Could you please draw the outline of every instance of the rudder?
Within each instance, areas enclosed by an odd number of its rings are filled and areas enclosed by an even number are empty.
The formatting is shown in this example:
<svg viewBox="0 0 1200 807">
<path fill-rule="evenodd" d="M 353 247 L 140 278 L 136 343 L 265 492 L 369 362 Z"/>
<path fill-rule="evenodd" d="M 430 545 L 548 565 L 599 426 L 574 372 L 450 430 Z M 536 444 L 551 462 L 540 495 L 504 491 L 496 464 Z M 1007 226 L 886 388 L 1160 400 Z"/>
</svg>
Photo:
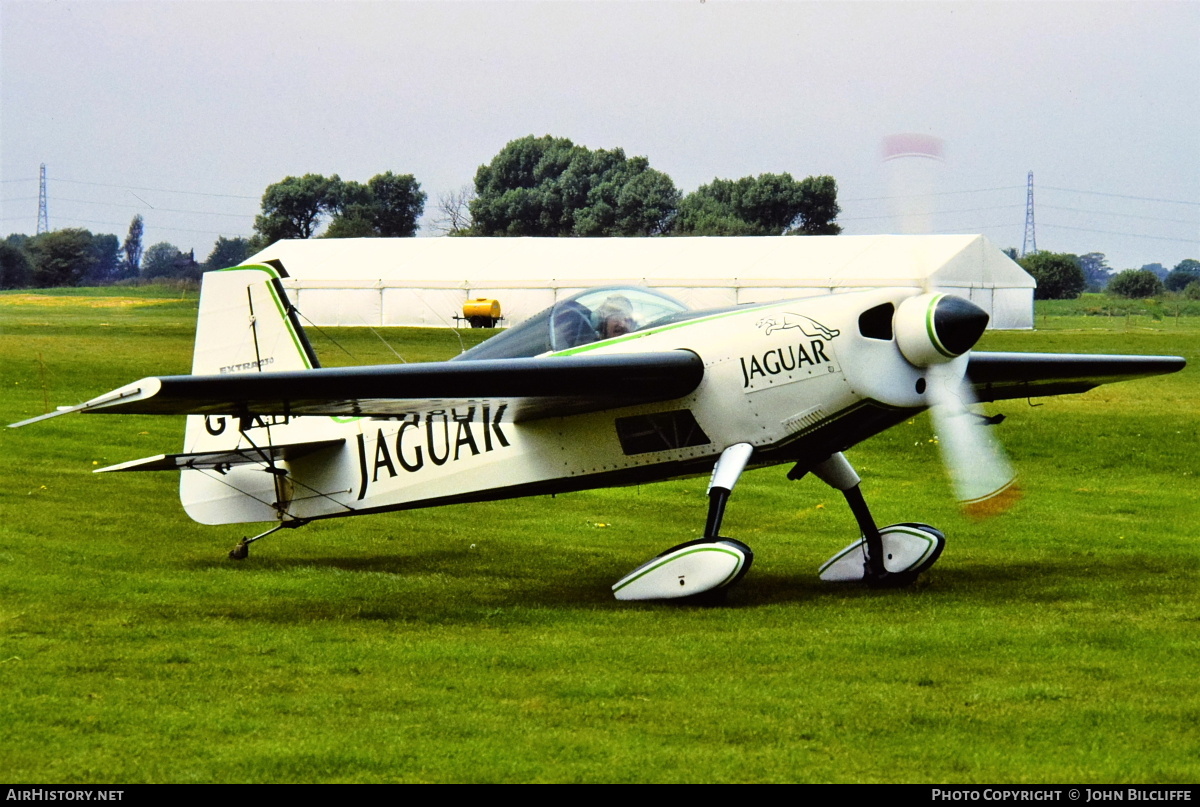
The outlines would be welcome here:
<svg viewBox="0 0 1200 807">
<path fill-rule="evenodd" d="M 286 275 L 281 265 L 251 264 L 203 274 L 192 368 L 192 375 L 219 375 L 239 373 L 302 371 L 320 366 L 280 280 Z M 287 461 L 277 460 L 261 467 L 243 466 L 219 472 L 185 469 L 181 475 L 180 491 L 182 504 L 193 519 L 208 524 L 284 520 L 291 496 Z M 237 417 L 190 415 L 187 419 L 184 451 L 190 453 L 246 448 L 250 443 L 240 430 Z M 288 430 L 286 425 L 265 425 L 254 430 L 254 444 L 269 446 Z"/>
<path fill-rule="evenodd" d="M 192 375 L 212 375 L 243 372 L 303 370 L 319 367 L 318 361 L 281 283 L 282 267 L 253 263 L 203 275 L 192 370 Z"/>
</svg>

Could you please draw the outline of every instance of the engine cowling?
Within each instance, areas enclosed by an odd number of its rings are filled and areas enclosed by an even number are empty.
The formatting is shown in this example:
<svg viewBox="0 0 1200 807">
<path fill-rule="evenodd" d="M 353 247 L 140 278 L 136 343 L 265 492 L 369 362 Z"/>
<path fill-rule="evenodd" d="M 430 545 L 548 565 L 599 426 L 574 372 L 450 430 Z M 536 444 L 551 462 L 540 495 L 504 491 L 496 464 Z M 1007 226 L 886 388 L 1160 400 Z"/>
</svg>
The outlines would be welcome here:
<svg viewBox="0 0 1200 807">
<path fill-rule="evenodd" d="M 955 295 L 940 293 L 926 293 L 907 299 L 899 305 L 893 320 L 897 344 L 905 359 L 917 367 L 945 364 L 968 352 L 982 336 L 990 318 L 987 312 L 967 299 Z"/>
</svg>

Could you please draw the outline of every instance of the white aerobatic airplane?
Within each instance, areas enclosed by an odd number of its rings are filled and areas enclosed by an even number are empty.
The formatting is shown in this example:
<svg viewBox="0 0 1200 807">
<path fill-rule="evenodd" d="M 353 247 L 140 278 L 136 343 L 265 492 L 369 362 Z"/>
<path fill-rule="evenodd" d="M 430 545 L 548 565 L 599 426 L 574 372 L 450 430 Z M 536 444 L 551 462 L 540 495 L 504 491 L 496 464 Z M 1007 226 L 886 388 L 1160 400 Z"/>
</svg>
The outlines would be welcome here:
<svg viewBox="0 0 1200 807">
<path fill-rule="evenodd" d="M 250 543 L 276 530 L 326 518 L 614 486 L 710 474 L 705 537 L 674 547 L 626 575 L 613 588 L 618 599 L 658 599 L 718 595 L 745 573 L 753 559 L 749 546 L 719 535 L 726 502 L 744 468 L 790 463 L 790 480 L 812 473 L 845 495 L 862 536 L 821 568 L 821 578 L 885 585 L 909 584 L 939 557 L 946 539 L 937 529 L 913 522 L 878 528 L 859 490 L 859 478 L 841 452 L 930 407 L 958 497 L 970 511 L 1000 508 L 1017 493 L 1012 473 L 973 402 L 1083 392 L 1102 383 L 1177 371 L 1186 363 L 1179 357 L 971 352 L 987 325 L 988 314 L 962 296 L 888 288 L 697 312 L 665 295 L 643 287 L 612 287 L 581 292 L 447 362 L 321 369 L 280 281 L 283 265 L 272 262 L 207 273 L 203 280 L 192 375 L 145 378 L 88 401 L 13 426 L 70 413 L 188 414 L 183 452 L 127 462 L 100 471 L 181 470 L 181 501 L 190 518 L 207 525 L 276 521 L 274 528 L 241 542 L 229 555 L 244 559 Z"/>
</svg>

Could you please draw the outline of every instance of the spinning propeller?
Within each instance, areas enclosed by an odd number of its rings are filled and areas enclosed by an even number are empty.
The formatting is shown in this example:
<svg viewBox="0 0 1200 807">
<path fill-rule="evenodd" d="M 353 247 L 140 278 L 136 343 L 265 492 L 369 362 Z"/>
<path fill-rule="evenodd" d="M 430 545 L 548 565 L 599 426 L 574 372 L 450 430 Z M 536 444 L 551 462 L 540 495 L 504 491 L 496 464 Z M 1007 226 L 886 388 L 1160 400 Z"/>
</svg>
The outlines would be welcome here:
<svg viewBox="0 0 1200 807">
<path fill-rule="evenodd" d="M 982 335 L 990 317 L 985 311 L 962 297 L 930 292 L 906 300 L 899 306 L 894 319 L 898 346 L 906 359 L 913 365 L 927 369 L 927 391 L 932 404 L 931 410 L 940 449 L 960 503 L 969 515 L 980 517 L 1003 512 L 1019 497 L 1015 474 L 1002 449 L 979 417 L 971 412 L 970 407 L 978 402 L 965 377 L 968 361 L 967 354 Z"/>
<path fill-rule="evenodd" d="M 978 402 L 965 377 L 969 352 L 982 335 L 990 318 L 986 311 L 962 297 L 938 293 L 927 284 L 924 293 L 899 305 L 894 323 L 901 352 L 912 365 L 927 370 L 928 398 L 941 452 L 959 501 L 970 516 L 985 516 L 1005 511 L 1019 495 L 1011 465 L 985 425 L 969 408 Z M 901 133 L 883 138 L 882 156 L 892 183 L 894 213 L 906 233 L 929 233 L 933 231 L 933 196 L 945 150 L 945 142 L 929 134 Z"/>
</svg>

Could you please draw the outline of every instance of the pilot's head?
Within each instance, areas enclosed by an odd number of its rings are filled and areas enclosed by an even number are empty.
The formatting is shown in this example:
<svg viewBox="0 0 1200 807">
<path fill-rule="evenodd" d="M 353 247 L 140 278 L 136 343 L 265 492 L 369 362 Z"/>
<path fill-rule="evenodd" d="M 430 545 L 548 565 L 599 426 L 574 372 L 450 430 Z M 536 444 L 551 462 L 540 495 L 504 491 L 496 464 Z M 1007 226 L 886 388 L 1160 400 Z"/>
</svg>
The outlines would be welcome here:
<svg viewBox="0 0 1200 807">
<path fill-rule="evenodd" d="M 636 326 L 633 316 L 632 305 L 626 296 L 615 294 L 607 298 L 604 303 L 596 308 L 597 330 L 603 340 L 628 333 L 634 330 Z"/>
</svg>

